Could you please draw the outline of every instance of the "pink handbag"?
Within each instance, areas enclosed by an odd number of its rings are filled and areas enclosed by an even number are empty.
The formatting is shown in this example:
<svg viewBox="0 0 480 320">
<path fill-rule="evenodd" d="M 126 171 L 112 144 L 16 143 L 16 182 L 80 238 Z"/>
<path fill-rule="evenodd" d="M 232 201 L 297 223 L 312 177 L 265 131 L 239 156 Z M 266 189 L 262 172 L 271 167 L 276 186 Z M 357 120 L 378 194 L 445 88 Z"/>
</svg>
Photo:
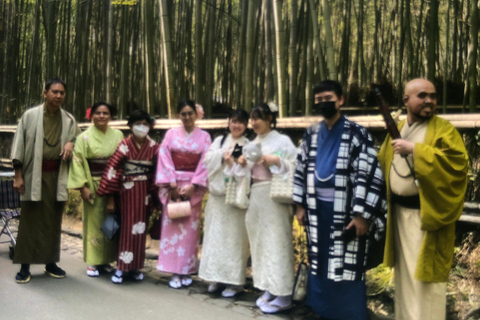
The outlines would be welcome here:
<svg viewBox="0 0 480 320">
<path fill-rule="evenodd" d="M 190 201 L 186 201 L 174 202 L 170 201 L 167 205 L 167 210 L 168 218 L 172 220 L 177 219 L 189 217 L 191 216 L 191 206 Z"/>
</svg>

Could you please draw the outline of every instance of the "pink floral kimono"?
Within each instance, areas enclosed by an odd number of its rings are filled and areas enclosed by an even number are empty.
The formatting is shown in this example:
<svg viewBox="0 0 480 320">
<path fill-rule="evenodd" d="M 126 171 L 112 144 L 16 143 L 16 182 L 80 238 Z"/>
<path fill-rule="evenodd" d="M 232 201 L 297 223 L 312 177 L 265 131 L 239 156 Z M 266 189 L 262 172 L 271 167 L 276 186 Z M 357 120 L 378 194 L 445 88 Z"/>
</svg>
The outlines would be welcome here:
<svg viewBox="0 0 480 320">
<path fill-rule="evenodd" d="M 159 258 L 157 269 L 162 272 L 186 275 L 196 273 L 198 269 L 198 246 L 201 227 L 200 222 L 202 200 L 208 186 L 208 173 L 203 159 L 211 144 L 210 134 L 196 127 L 189 135 L 182 126 L 168 130 L 159 150 L 156 177 L 156 184 L 160 186 L 159 196 L 163 205 L 162 225 Z M 167 205 L 169 198 L 169 184 L 175 181 L 180 188 L 194 183 L 200 187 L 195 189 L 190 199 L 193 214 L 189 217 L 172 220 L 168 218 Z"/>
</svg>

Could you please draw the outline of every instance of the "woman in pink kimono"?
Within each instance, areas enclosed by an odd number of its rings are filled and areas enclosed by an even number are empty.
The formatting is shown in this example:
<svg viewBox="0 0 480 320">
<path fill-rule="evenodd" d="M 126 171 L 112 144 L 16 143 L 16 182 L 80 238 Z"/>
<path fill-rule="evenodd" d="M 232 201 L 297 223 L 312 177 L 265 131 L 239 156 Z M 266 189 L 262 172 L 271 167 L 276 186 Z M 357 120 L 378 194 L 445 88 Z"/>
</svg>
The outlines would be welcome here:
<svg viewBox="0 0 480 320">
<path fill-rule="evenodd" d="M 192 281 L 190 275 L 198 271 L 198 244 L 201 227 L 200 222 L 202 200 L 208 186 L 207 170 L 203 162 L 204 157 L 211 144 L 211 138 L 208 133 L 196 127 L 195 122 L 197 115 L 195 105 L 192 101 L 187 100 L 179 103 L 177 111 L 183 125 L 179 127 L 168 130 L 160 147 L 158 158 L 156 178 L 156 184 L 160 187 L 159 196 L 163 205 L 162 225 L 159 258 L 157 269 L 162 272 L 173 273 L 172 278 L 169 282 L 169 286 L 176 289 L 191 285 Z M 180 200 L 190 200 L 191 210 L 191 217 L 169 219 L 167 205 L 169 201 L 177 201 Z"/>
</svg>

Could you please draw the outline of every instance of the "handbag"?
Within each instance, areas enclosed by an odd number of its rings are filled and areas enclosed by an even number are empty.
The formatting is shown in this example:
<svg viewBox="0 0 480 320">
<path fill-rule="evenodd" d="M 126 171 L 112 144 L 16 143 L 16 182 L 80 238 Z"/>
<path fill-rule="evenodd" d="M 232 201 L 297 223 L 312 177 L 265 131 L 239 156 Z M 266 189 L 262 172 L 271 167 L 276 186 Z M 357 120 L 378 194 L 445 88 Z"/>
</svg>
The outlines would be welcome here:
<svg viewBox="0 0 480 320">
<path fill-rule="evenodd" d="M 309 271 L 309 266 L 303 261 L 307 261 L 307 247 L 308 237 L 306 242 L 301 240 L 305 234 L 305 227 L 298 225 L 299 233 L 296 237 L 300 237 L 300 241 L 298 244 L 298 248 L 300 256 L 299 257 L 301 262 L 298 266 L 297 272 L 292 293 L 292 299 L 297 302 L 301 302 L 306 298 L 308 285 Z"/>
<path fill-rule="evenodd" d="M 288 175 L 282 174 L 273 174 L 272 176 L 270 192 L 270 198 L 274 201 L 278 203 L 287 204 L 293 204 L 293 187 L 294 183 L 293 170 L 289 170 Z"/>
<path fill-rule="evenodd" d="M 190 217 L 191 215 L 191 205 L 189 200 L 185 200 L 185 201 L 176 202 L 170 201 L 167 205 L 167 212 L 168 218 L 172 220 Z"/>
<path fill-rule="evenodd" d="M 297 273 L 295 279 L 292 295 L 292 299 L 297 302 L 302 301 L 306 298 L 308 282 L 309 268 L 306 264 L 302 262 L 298 267 Z"/>
<path fill-rule="evenodd" d="M 242 209 L 246 209 L 249 204 L 249 200 L 248 196 L 250 192 L 250 180 L 245 177 L 239 179 L 233 176 L 227 178 L 226 186 L 226 190 L 225 203 L 232 206 Z"/>
<path fill-rule="evenodd" d="M 120 217 L 118 213 L 114 213 L 112 214 L 108 214 L 101 226 L 100 229 L 109 240 L 113 240 L 118 233 L 118 231 L 120 227 Z"/>
</svg>

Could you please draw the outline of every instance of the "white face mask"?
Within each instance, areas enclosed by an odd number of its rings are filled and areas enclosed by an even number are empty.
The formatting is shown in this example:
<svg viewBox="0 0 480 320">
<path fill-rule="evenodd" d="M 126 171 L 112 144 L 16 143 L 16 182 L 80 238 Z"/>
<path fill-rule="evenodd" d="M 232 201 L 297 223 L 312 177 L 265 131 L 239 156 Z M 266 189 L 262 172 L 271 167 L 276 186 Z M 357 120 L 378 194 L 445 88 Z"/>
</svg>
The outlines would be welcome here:
<svg viewBox="0 0 480 320">
<path fill-rule="evenodd" d="M 134 125 L 132 129 L 132 131 L 135 137 L 139 138 L 143 138 L 146 137 L 150 129 L 148 126 L 144 125 Z"/>
</svg>

